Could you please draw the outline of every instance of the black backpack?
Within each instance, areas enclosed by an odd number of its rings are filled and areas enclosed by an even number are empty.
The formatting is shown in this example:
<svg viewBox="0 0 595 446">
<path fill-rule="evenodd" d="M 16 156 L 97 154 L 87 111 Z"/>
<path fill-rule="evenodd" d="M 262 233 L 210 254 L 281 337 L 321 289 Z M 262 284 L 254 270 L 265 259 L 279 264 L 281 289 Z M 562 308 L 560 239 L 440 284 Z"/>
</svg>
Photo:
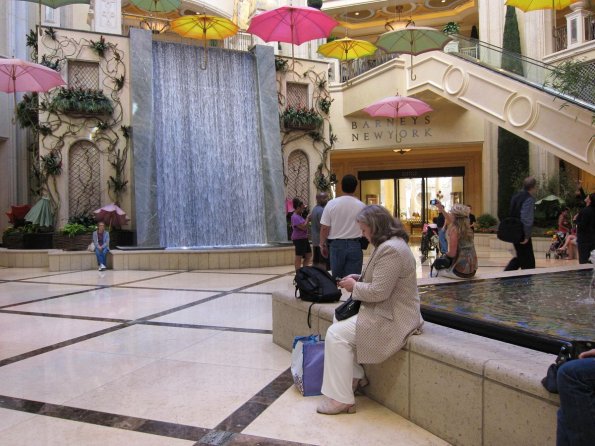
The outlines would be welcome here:
<svg viewBox="0 0 595 446">
<path fill-rule="evenodd" d="M 295 279 L 295 296 L 305 301 L 316 303 L 326 303 L 335 302 L 339 300 L 342 294 L 335 282 L 328 272 L 315 267 L 307 266 L 301 268 L 296 272 Z"/>
<path fill-rule="evenodd" d="M 312 302 L 308 311 L 307 323 L 309 328 L 312 328 L 310 323 L 311 309 L 315 303 L 330 303 L 339 301 L 342 295 L 335 282 L 328 272 L 322 270 L 315 267 L 300 267 L 295 276 L 295 296 L 305 301 Z"/>
</svg>

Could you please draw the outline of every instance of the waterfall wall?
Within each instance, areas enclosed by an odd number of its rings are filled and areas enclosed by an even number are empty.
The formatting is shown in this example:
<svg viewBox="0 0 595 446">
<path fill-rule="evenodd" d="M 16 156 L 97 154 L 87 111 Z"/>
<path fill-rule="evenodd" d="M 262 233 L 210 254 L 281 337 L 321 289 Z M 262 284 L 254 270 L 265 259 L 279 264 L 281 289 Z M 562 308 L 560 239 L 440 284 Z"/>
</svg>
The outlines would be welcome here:
<svg viewBox="0 0 595 446">
<path fill-rule="evenodd" d="M 154 42 L 148 48 L 147 39 L 151 36 L 137 30 L 131 30 L 133 101 L 133 140 L 135 192 L 137 216 L 137 238 L 139 246 L 194 247 L 255 245 L 283 240 L 285 227 L 282 198 L 283 186 L 273 55 L 258 48 L 252 53 L 226 51 L 210 48 L 207 70 L 199 69 L 204 55 L 202 48 L 174 43 Z"/>
</svg>

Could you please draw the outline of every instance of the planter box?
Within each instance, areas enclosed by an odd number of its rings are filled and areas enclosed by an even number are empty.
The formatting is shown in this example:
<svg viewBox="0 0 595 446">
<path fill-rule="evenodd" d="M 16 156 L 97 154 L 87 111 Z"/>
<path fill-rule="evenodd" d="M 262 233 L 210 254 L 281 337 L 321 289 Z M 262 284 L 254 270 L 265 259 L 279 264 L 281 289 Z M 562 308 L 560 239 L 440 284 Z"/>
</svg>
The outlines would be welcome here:
<svg viewBox="0 0 595 446">
<path fill-rule="evenodd" d="M 71 237 L 67 235 L 59 234 L 54 234 L 53 241 L 53 245 L 55 249 L 62 249 L 66 251 L 82 251 L 86 250 L 89 245 L 92 241 L 92 234 L 81 234 Z"/>
<path fill-rule="evenodd" d="M 24 233 L 18 232 L 11 232 L 3 235 L 2 242 L 4 248 L 11 249 L 24 249 Z"/>
<path fill-rule="evenodd" d="M 135 232 L 130 230 L 112 230 L 110 233 L 110 250 L 114 249 L 118 246 L 135 246 Z"/>
<path fill-rule="evenodd" d="M 285 121 L 284 124 L 284 128 L 287 130 L 295 130 L 312 131 L 317 129 L 319 125 L 315 124 L 303 124 L 305 125 L 296 124 L 289 122 Z"/>
<path fill-rule="evenodd" d="M 53 249 L 53 241 L 54 233 L 25 233 L 23 239 L 24 245 L 24 249 Z"/>
</svg>

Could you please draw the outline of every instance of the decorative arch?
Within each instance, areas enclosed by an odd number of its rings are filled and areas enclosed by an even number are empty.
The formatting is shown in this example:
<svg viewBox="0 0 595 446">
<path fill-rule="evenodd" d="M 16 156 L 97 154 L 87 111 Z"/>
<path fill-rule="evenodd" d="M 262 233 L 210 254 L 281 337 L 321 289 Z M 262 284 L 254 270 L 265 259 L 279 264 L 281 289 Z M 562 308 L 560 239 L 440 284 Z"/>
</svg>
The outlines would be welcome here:
<svg viewBox="0 0 595 446">
<path fill-rule="evenodd" d="M 68 180 L 69 216 L 84 214 L 89 214 L 94 210 L 101 207 L 101 186 L 100 163 L 100 153 L 98 148 L 93 142 L 82 140 L 77 142 L 70 146 L 68 164 Z"/>
<path fill-rule="evenodd" d="M 300 198 L 307 203 L 310 195 L 310 175 L 309 160 L 307 155 L 303 150 L 299 149 L 291 152 L 288 158 L 287 167 L 287 186 L 286 190 L 288 198 Z"/>
</svg>

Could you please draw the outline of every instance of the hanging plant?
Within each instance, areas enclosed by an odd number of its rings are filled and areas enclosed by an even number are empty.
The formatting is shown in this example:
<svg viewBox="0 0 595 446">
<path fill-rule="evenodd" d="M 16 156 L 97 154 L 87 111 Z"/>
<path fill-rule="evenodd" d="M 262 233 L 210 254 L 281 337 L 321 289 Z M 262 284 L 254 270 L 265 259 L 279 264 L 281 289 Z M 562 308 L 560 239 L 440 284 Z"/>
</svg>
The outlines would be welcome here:
<svg viewBox="0 0 595 446">
<path fill-rule="evenodd" d="M 323 1 L 321 0 L 307 0 L 307 6 L 310 7 L 317 9 L 321 9 L 323 5 Z"/>
<path fill-rule="evenodd" d="M 60 71 L 59 60 L 51 61 L 53 60 L 49 59 L 46 55 L 43 55 L 40 64 L 45 66 L 55 71 Z"/>
<path fill-rule="evenodd" d="M 124 86 L 125 81 L 125 77 L 126 76 L 122 75 L 121 76 L 114 78 L 115 89 L 116 91 L 120 91 Z"/>
<path fill-rule="evenodd" d="M 283 72 L 287 71 L 288 66 L 288 62 L 286 59 L 280 58 L 276 57 L 278 58 L 275 58 L 275 70 L 279 72 Z"/>
<path fill-rule="evenodd" d="M 460 25 L 457 23 L 452 21 L 443 26 L 443 30 L 442 28 L 443 33 L 450 35 L 451 34 L 457 34 L 459 33 Z"/>
<path fill-rule="evenodd" d="M 111 102 L 101 90 L 97 90 L 74 88 L 60 88 L 57 94 L 52 98 L 50 108 L 75 117 L 79 115 L 85 116 L 110 115 L 113 113 L 113 106 Z"/>
<path fill-rule="evenodd" d="M 308 109 L 304 107 L 297 107 L 288 106 L 281 115 L 281 120 L 286 129 L 313 130 L 320 127 L 323 123 L 323 118 L 312 108 Z"/>
<path fill-rule="evenodd" d="M 51 40 L 56 41 L 56 32 L 54 28 L 53 27 L 49 27 L 44 30 L 44 34 L 50 38 Z"/>
<path fill-rule="evenodd" d="M 319 107 L 321 111 L 328 115 L 330 111 L 331 105 L 333 101 L 333 99 L 323 98 L 321 98 L 318 103 Z"/>
<path fill-rule="evenodd" d="M 16 114 L 16 118 L 21 128 L 28 128 L 32 127 L 35 128 L 39 125 L 38 117 L 38 94 L 33 92 L 30 96 L 29 94 L 24 94 L 22 99 L 17 105 Z"/>
<path fill-rule="evenodd" d="M 100 36 L 100 39 L 97 41 L 90 40 L 90 42 L 89 46 L 99 57 L 103 58 L 105 57 L 105 53 L 108 49 L 110 44 L 106 43 L 104 36 Z"/>
<path fill-rule="evenodd" d="M 60 157 L 54 152 L 51 152 L 47 155 L 41 156 L 41 160 L 42 168 L 46 175 L 51 176 L 57 176 L 61 175 L 62 171 L 62 162 Z"/>
</svg>

